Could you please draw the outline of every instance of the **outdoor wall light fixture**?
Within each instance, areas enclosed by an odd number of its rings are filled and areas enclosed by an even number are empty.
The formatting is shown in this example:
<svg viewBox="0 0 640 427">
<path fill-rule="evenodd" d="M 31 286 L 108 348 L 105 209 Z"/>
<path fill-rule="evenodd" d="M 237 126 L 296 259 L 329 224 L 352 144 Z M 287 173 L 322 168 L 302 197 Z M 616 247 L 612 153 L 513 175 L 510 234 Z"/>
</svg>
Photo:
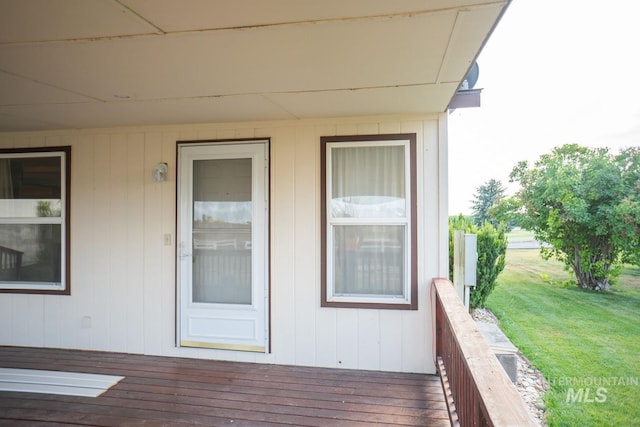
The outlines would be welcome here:
<svg viewBox="0 0 640 427">
<path fill-rule="evenodd" d="M 167 163 L 162 162 L 160 163 L 159 163 L 153 168 L 152 175 L 155 182 L 162 182 L 166 180 L 166 176 L 168 171 L 168 167 Z"/>
</svg>

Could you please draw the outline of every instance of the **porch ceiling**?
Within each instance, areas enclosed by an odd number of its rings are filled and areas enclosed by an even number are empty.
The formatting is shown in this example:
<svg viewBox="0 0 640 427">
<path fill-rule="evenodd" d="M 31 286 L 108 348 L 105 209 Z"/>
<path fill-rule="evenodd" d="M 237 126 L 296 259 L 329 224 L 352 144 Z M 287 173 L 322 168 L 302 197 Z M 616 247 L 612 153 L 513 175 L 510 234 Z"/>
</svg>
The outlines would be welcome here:
<svg viewBox="0 0 640 427">
<path fill-rule="evenodd" d="M 445 111 L 456 90 L 509 0 L 137 0 L 0 0 L 0 131 L 17 131 L 162 124 L 307 118 L 314 117 Z"/>
</svg>

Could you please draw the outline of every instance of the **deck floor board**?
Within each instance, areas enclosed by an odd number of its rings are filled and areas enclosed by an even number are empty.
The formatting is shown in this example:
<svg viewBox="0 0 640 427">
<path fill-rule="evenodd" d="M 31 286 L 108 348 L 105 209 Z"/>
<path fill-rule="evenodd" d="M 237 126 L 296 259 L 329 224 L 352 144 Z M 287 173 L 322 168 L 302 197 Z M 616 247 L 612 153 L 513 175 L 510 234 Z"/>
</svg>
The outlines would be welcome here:
<svg viewBox="0 0 640 427">
<path fill-rule="evenodd" d="M 429 375 L 256 364 L 87 351 L 13 347 L 0 347 L 0 367 L 66 371 L 125 376 L 123 380 L 97 398 L 34 393 L 0 392 L 0 426 L 11 425 L 92 425 L 99 426 L 140 425 L 279 426 L 286 425 L 309 426 L 363 426 L 378 425 L 401 426 L 450 426 L 439 377 Z"/>
</svg>

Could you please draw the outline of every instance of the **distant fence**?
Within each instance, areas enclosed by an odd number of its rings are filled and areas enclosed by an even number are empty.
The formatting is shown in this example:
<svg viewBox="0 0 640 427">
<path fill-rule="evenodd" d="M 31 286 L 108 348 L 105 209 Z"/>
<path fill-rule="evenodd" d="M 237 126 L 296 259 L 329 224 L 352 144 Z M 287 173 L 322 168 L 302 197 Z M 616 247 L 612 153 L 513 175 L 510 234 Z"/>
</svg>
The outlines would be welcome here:
<svg viewBox="0 0 640 427">
<path fill-rule="evenodd" d="M 251 249 L 195 249 L 193 256 L 193 294 L 194 302 L 214 303 L 251 304 L 251 280 L 252 276 L 251 261 Z"/>
</svg>

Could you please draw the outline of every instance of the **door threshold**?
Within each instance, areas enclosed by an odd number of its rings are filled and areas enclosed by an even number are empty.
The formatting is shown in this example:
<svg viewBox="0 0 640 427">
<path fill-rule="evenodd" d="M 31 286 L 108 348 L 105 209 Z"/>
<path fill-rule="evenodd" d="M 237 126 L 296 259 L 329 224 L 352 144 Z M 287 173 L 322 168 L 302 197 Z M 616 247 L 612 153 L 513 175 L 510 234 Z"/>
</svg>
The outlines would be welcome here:
<svg viewBox="0 0 640 427">
<path fill-rule="evenodd" d="M 180 340 L 180 346 L 183 347 L 206 348 L 210 349 L 231 350 L 253 352 L 265 353 L 266 348 L 265 346 L 255 345 L 228 344 L 222 343 L 214 343 L 206 342 L 192 341 Z"/>
</svg>

